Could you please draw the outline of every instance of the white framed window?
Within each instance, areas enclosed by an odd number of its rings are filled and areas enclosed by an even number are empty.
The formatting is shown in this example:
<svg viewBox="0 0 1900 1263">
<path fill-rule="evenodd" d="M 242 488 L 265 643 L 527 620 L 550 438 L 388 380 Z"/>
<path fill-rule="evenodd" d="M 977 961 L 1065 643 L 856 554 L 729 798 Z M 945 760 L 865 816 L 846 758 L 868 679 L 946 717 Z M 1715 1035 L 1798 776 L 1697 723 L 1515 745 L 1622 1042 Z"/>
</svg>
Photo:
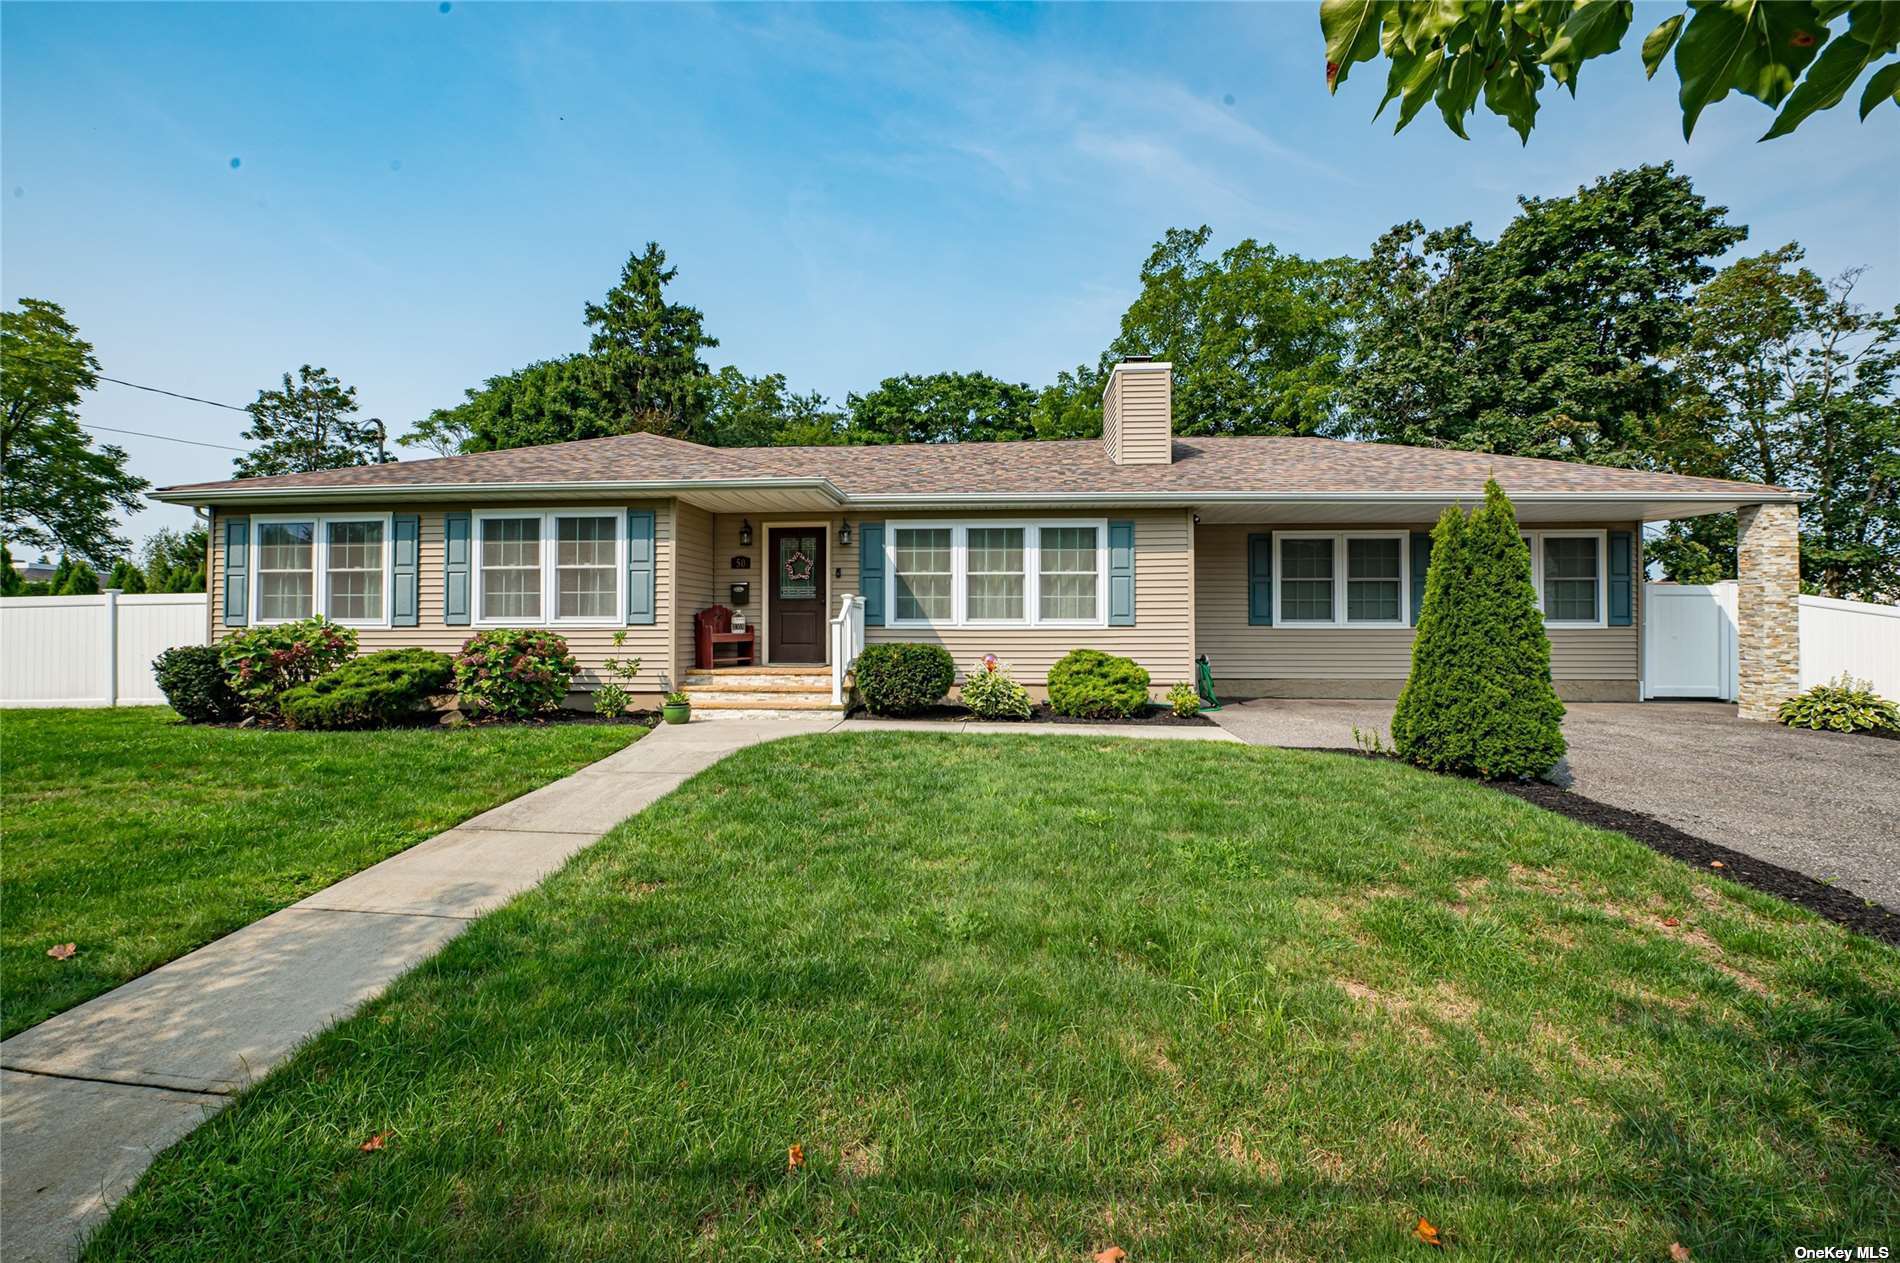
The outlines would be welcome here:
<svg viewBox="0 0 1900 1263">
<path fill-rule="evenodd" d="M 1108 553 L 1106 520 L 1064 519 L 1044 521 L 1017 520 L 892 522 L 886 528 L 886 625 L 899 627 L 994 626 L 1105 626 Z"/>
<path fill-rule="evenodd" d="M 1521 533 L 1531 556 L 1533 585 L 1537 604 L 1548 626 L 1571 627 L 1607 627 L 1607 530 L 1546 530 Z"/>
<path fill-rule="evenodd" d="M 1409 627 L 1409 532 L 1275 532 L 1274 537 L 1275 624 L 1286 627 Z"/>
<path fill-rule="evenodd" d="M 970 622 L 1021 623 L 1027 620 L 1026 527 L 977 527 L 966 528 L 966 571 L 965 582 L 966 620 Z"/>
<path fill-rule="evenodd" d="M 283 623 L 320 614 L 345 625 L 376 627 L 389 625 L 389 597 L 392 581 L 391 517 L 387 514 L 334 516 L 273 516 L 252 519 L 253 564 L 251 586 L 257 624 Z"/>
<path fill-rule="evenodd" d="M 500 510 L 473 514 L 475 624 L 490 626 L 559 625 L 625 625 L 625 511 L 620 509 L 577 508 L 553 510 Z"/>
</svg>

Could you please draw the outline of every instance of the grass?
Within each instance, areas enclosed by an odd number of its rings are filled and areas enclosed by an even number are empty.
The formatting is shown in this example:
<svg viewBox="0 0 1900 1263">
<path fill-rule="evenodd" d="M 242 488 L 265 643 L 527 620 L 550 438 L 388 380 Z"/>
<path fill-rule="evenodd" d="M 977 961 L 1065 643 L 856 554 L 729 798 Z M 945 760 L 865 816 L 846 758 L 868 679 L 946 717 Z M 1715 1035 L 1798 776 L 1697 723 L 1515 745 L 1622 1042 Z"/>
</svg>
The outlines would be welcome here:
<svg viewBox="0 0 1900 1263">
<path fill-rule="evenodd" d="M 1792 908 L 1478 786 L 1393 765 L 1314 753 L 1098 738 L 869 734 L 795 739 L 738 753 L 623 825 L 540 887 L 488 918 L 160 1158 L 91 1244 L 90 1258 L 1078 1259 L 1116 1243 L 1137 1263 L 1153 1259 L 1423 1257 L 1412 1227 L 1425 1215 L 1464 1258 L 1663 1259 L 1678 1240 L 1699 1260 L 1791 1257 L 1794 1245 L 1893 1241 L 1900 1224 L 1900 955 Z"/>
<path fill-rule="evenodd" d="M 480 812 L 611 753 L 638 735 L 636 728 L 588 725 L 328 733 L 296 733 L 184 725 L 166 707 L 114 710 L 9 710 L 0 716 L 0 879 L 0 1032 L 8 1036 L 213 940 Z M 71 960 L 51 960 L 47 949 L 70 941 L 78 946 Z"/>
</svg>

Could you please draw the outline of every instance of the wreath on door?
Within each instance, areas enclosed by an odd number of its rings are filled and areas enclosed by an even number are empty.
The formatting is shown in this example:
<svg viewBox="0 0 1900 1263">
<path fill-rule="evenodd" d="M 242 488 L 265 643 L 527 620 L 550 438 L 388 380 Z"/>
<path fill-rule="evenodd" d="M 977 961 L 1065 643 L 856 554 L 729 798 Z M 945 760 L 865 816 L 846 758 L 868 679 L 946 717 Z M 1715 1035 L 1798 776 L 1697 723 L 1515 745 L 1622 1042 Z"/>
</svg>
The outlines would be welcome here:
<svg viewBox="0 0 1900 1263">
<path fill-rule="evenodd" d="M 805 582 L 812 579 L 814 568 L 813 560 L 801 550 L 794 550 L 786 560 L 784 568 L 786 577 L 793 582 Z"/>
</svg>

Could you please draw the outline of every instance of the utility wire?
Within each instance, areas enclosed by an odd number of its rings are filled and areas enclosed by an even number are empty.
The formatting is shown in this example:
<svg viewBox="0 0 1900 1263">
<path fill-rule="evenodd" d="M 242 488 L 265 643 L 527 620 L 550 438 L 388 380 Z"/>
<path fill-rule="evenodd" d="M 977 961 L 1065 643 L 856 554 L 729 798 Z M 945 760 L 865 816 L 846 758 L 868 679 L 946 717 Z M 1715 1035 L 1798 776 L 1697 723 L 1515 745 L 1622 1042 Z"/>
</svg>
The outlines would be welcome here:
<svg viewBox="0 0 1900 1263">
<path fill-rule="evenodd" d="M 248 413 L 248 409 L 183 394 L 167 390 L 100 375 L 98 380 L 106 381 L 136 389 L 233 411 Z"/>
<path fill-rule="evenodd" d="M 198 446 L 238 452 L 248 452 L 252 449 L 176 437 L 104 426 L 82 421 L 80 425 L 85 429 L 98 430 L 118 434 L 130 435 Z"/>
</svg>

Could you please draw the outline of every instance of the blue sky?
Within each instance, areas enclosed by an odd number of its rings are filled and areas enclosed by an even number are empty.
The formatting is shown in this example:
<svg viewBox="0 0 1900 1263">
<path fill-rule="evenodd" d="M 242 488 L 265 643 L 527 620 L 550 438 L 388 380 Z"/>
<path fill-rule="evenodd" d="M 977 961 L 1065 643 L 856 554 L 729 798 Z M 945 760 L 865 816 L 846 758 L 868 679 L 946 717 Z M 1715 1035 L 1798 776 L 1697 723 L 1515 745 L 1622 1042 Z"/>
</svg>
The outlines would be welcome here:
<svg viewBox="0 0 1900 1263">
<path fill-rule="evenodd" d="M 1900 297 L 1893 210 L 1900 183 L 1895 112 L 1861 126 L 1846 107 L 1815 118 L 1790 139 L 1757 146 L 1769 112 L 1739 97 L 1710 110 L 1685 146 L 1669 73 L 1645 84 L 1634 48 L 1586 67 L 1578 103 L 1550 91 L 1528 149 L 1488 113 L 1461 143 L 1427 111 L 1402 135 L 1369 120 L 1382 76 L 1368 67 L 1329 99 L 1315 6 L 741 7 L 494 5 L 458 0 L 451 5 L 6 5 L 0 11 L 0 291 L 59 300 L 97 348 L 105 374 L 240 405 L 303 361 L 329 366 L 395 431 L 489 375 L 584 346 L 580 305 L 608 288 L 629 251 L 654 238 L 682 271 L 675 293 L 706 311 L 716 363 L 786 373 L 795 388 L 841 396 L 896 372 L 975 368 L 1035 384 L 1100 353 L 1132 295 L 1144 253 L 1167 227 L 1209 224 L 1221 246 L 1248 235 L 1303 254 L 1358 252 L 1395 221 L 1472 222 L 1488 236 L 1510 218 L 1517 193 L 1559 195 L 1619 166 L 1672 159 L 1752 233 L 1747 250 L 1800 239 L 1819 270 L 1870 264 L 1861 293 L 1883 307 Z M 93 424 L 234 443 L 244 417 L 102 384 L 83 411 Z M 158 484 L 223 476 L 232 453 L 105 434 L 131 451 L 135 470 Z M 135 537 L 188 516 L 158 505 L 131 524 Z M 1639 32 L 1673 10 L 1639 5 Z"/>
</svg>

